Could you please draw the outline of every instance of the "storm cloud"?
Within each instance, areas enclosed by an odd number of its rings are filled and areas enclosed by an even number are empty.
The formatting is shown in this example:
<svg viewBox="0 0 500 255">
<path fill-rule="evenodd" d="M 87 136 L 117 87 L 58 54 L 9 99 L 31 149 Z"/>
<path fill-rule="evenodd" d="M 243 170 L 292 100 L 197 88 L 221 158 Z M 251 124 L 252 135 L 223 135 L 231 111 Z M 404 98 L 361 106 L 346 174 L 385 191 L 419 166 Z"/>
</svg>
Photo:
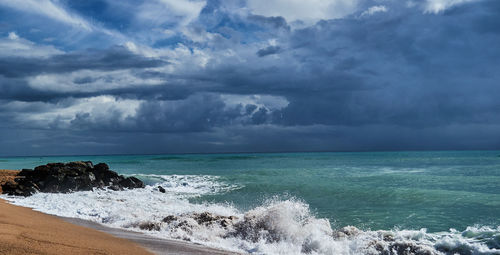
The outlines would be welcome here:
<svg viewBox="0 0 500 255">
<path fill-rule="evenodd" d="M 493 0 L 451 2 L 438 0 L 402 2 L 398 1 L 353 1 L 353 5 L 331 0 L 327 7 L 345 8 L 331 16 L 307 14 L 307 7 L 301 15 L 280 12 L 278 1 L 273 5 L 277 10 L 260 10 L 250 1 L 179 1 L 179 6 L 169 6 L 170 2 L 141 2 L 135 12 L 123 7 L 133 3 L 128 1 L 95 0 L 81 3 L 47 1 L 82 23 L 68 22 L 42 12 L 23 23 L 11 21 L 15 13 L 21 15 L 32 12 L 21 5 L 0 3 L 0 24 L 15 24 L 0 26 L 0 125 L 3 148 L 0 153 L 8 155 L 41 154 L 203 152 L 240 151 L 386 150 L 435 149 L 497 149 L 500 145 L 500 73 L 500 17 L 500 2 Z M 74 40 L 46 28 L 41 21 L 58 24 L 59 30 L 79 34 Z M 150 15 L 159 15 L 158 10 L 175 13 L 177 18 L 159 18 L 152 21 Z M 55 143 L 63 145 L 50 150 Z"/>
</svg>

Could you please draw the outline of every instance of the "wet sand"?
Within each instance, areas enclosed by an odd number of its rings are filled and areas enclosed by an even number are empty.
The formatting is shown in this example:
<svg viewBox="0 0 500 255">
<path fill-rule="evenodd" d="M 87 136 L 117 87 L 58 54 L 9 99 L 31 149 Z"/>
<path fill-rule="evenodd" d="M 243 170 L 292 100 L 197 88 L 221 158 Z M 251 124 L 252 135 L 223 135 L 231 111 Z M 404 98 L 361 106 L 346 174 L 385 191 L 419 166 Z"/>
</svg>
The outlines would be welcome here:
<svg viewBox="0 0 500 255">
<path fill-rule="evenodd" d="M 144 248 L 130 241 L 118 238 L 106 233 L 89 228 L 71 224 L 56 217 L 37 212 L 27 208 L 12 205 L 3 200 L 0 200 L 0 254 L 153 254 Z"/>
<path fill-rule="evenodd" d="M 10 204 L 0 198 L 0 254 L 118 254 L 181 254 L 185 255 L 202 254 L 227 255 L 235 253 L 214 249 L 188 242 L 162 239 L 151 237 L 138 232 L 128 231 L 106 227 L 96 223 L 79 219 L 58 217 L 45 214 L 31 209 Z M 14 180 L 15 176 L 19 171 L 9 170 L 0 170 L 0 185 Z"/>
<path fill-rule="evenodd" d="M 232 254 L 235 255 L 239 253 L 235 253 L 211 248 L 202 245 L 184 241 L 176 240 L 169 240 L 152 237 L 139 232 L 129 231 L 108 227 L 92 222 L 80 219 L 70 218 L 62 218 L 64 220 L 77 225 L 88 227 L 111 234 L 114 236 L 132 241 L 140 245 L 157 254 L 167 254 L 190 255 L 206 254 L 213 255 L 228 255 Z"/>
</svg>

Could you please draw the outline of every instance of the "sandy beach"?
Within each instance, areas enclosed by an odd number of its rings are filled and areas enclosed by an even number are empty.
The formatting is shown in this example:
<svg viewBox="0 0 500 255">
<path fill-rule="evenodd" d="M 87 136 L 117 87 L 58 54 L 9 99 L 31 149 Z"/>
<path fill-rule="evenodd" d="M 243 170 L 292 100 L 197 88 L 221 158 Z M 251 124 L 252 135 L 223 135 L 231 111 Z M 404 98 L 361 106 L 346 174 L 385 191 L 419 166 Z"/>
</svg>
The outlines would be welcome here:
<svg viewBox="0 0 500 255">
<path fill-rule="evenodd" d="M 150 237 L 141 233 L 105 227 L 97 223 L 71 218 L 63 218 L 38 212 L 31 209 L 10 204 L 4 200 L 0 199 L 0 254 L 232 254 L 232 253 L 209 248 L 204 246 L 181 241 L 159 239 Z M 18 171 L 10 170 L 0 170 L 0 185 L 13 180 Z"/>
<path fill-rule="evenodd" d="M 4 200 L 0 200 L 0 254 L 153 254 L 135 243 L 92 229 L 75 225 L 64 221 L 56 217 L 37 212 L 27 208 L 11 205 Z"/>
</svg>

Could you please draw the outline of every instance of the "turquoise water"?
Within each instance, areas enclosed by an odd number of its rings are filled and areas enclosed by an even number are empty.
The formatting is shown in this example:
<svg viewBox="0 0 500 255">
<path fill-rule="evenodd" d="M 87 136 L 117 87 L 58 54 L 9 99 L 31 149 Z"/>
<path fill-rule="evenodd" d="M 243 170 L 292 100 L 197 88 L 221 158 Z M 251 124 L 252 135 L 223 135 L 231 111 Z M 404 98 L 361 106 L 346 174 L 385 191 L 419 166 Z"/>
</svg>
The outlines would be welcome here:
<svg viewBox="0 0 500 255">
<path fill-rule="evenodd" d="M 227 202 L 242 210 L 246 210 L 262 204 L 266 200 L 274 197 L 283 198 L 292 197 L 306 202 L 318 218 L 328 218 L 334 227 L 350 225 L 367 230 L 390 229 L 414 229 L 427 228 L 429 232 L 448 231 L 451 227 L 462 231 L 468 226 L 500 226 L 500 151 L 428 151 L 426 152 L 368 152 L 346 153 L 290 153 L 244 154 L 134 155 L 109 156 L 33 157 L 0 158 L 0 169 L 13 169 L 30 168 L 50 162 L 85 160 L 108 163 L 112 169 L 122 174 L 193 175 L 208 175 L 219 176 L 220 181 L 238 186 L 240 188 L 221 193 L 212 193 L 191 199 L 192 203 L 211 202 Z"/>
</svg>

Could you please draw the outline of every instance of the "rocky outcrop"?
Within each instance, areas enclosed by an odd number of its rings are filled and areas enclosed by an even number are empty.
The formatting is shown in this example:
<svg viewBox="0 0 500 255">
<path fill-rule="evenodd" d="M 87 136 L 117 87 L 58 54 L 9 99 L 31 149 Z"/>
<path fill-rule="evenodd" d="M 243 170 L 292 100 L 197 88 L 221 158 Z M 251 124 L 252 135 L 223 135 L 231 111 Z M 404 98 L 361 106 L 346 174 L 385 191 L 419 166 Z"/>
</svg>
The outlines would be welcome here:
<svg viewBox="0 0 500 255">
<path fill-rule="evenodd" d="M 3 192 L 9 195 L 24 196 L 29 196 L 37 192 L 56 193 L 67 193 L 77 191 L 89 191 L 95 188 L 108 188 L 114 190 L 119 190 L 137 188 L 143 188 L 144 185 L 142 181 L 134 177 L 124 177 L 109 169 L 108 165 L 104 163 L 100 163 L 94 166 L 91 161 L 86 162 L 52 163 L 36 167 L 34 170 L 28 169 L 23 169 L 15 178 L 15 183 L 8 183 L 2 186 Z"/>
</svg>

